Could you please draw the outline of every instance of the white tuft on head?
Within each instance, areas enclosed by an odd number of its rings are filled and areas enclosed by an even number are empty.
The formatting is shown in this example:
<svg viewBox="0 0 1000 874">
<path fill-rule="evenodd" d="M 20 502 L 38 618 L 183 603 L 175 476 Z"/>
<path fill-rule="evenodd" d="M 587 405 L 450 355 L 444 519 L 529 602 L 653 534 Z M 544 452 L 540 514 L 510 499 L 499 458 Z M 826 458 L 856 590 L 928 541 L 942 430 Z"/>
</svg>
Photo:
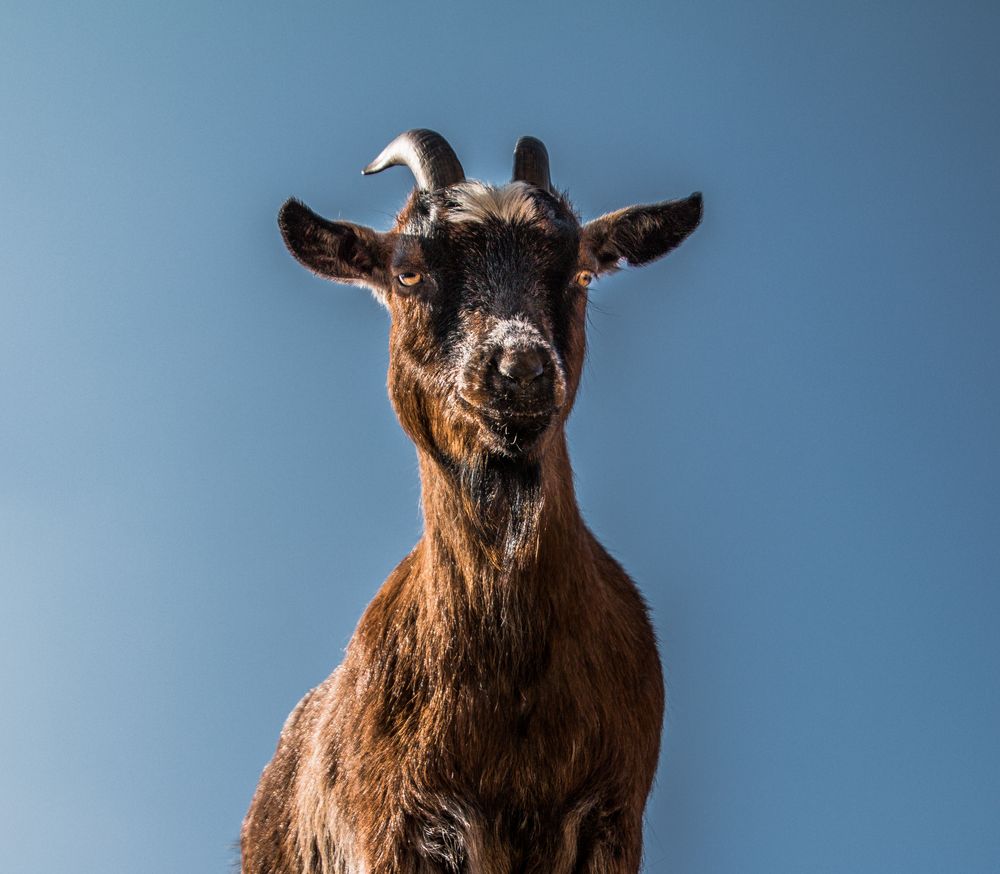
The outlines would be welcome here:
<svg viewBox="0 0 1000 874">
<path fill-rule="evenodd" d="M 531 222 L 543 217 L 536 202 L 530 193 L 532 187 L 525 182 L 513 182 L 501 187 L 496 187 L 477 182 L 464 182 L 448 188 L 448 195 L 455 205 L 441 211 L 438 218 L 452 223 L 483 222 L 491 218 L 512 222 Z"/>
</svg>

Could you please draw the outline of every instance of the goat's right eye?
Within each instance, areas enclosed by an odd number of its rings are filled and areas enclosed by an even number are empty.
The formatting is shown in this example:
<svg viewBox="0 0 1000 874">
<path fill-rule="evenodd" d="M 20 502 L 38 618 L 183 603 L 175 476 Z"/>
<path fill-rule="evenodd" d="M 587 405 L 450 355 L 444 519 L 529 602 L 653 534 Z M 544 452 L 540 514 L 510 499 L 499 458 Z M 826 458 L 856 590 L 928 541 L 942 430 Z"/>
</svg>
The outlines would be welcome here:
<svg viewBox="0 0 1000 874">
<path fill-rule="evenodd" d="M 396 278 L 400 285 L 407 287 L 412 287 L 417 285 L 423 281 L 423 275 L 417 272 L 403 272 L 405 273 L 398 274 Z"/>
</svg>

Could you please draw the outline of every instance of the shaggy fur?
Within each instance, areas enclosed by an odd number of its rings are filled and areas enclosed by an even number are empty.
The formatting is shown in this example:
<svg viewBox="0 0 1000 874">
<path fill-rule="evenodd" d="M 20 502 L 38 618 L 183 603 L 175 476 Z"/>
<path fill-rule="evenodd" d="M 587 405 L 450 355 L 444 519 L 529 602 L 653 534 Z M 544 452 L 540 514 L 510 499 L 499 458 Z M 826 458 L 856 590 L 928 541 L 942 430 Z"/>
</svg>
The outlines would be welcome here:
<svg viewBox="0 0 1000 874">
<path fill-rule="evenodd" d="M 327 279 L 368 285 L 391 311 L 389 393 L 401 423 L 418 448 L 424 535 L 386 581 L 362 617 L 340 667 L 290 714 L 243 825 L 242 874 L 635 874 L 641 861 L 643 809 L 657 762 L 663 706 L 663 684 L 654 636 L 644 603 L 634 584 L 588 530 L 577 508 L 564 431 L 583 367 L 586 297 L 580 271 L 607 272 L 622 262 L 644 263 L 672 249 L 698 224 L 701 197 L 620 211 L 582 226 L 565 199 L 522 182 L 498 188 L 466 181 L 437 192 L 415 191 L 388 233 L 320 218 L 295 200 L 284 205 L 279 222 L 287 244 L 300 263 Z M 509 376 L 502 361 L 531 355 L 522 375 Z M 409 288 L 396 279 L 418 273 L 422 281 Z"/>
</svg>

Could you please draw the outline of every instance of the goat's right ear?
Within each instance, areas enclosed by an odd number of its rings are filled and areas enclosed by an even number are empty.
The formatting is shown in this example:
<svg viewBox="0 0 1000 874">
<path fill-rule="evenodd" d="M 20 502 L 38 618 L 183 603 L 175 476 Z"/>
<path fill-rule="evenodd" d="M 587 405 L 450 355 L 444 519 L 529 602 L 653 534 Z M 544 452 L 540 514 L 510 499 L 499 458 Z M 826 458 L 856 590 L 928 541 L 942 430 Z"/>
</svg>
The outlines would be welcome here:
<svg viewBox="0 0 1000 874">
<path fill-rule="evenodd" d="M 662 257 L 680 244 L 700 223 L 702 216 L 702 194 L 695 193 L 686 198 L 647 205 L 632 206 L 600 217 L 589 222 L 583 227 L 583 242 L 597 260 L 599 273 L 612 272 L 624 262 L 632 266 L 641 266 Z"/>
<path fill-rule="evenodd" d="M 385 235 L 364 226 L 343 222 L 331 222 L 315 213 L 298 200 L 290 199 L 282 206 L 278 216 L 278 224 L 286 246 L 299 263 L 318 276 L 333 281 L 366 286 L 376 293 L 383 300 L 389 283 L 388 269 L 389 249 Z"/>
</svg>

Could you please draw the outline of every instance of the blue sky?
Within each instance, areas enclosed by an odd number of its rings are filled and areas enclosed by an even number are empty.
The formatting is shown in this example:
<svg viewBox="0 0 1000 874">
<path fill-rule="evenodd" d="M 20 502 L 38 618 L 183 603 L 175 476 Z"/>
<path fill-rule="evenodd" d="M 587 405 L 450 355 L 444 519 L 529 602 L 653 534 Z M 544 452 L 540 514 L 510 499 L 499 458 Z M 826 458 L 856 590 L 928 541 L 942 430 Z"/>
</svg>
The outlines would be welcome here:
<svg viewBox="0 0 1000 874">
<path fill-rule="evenodd" d="M 363 179 L 358 171 L 400 130 L 431 126 L 450 138 L 471 177 L 506 180 L 515 138 L 529 132 L 548 143 L 554 178 L 587 218 L 627 204 L 705 192 L 704 225 L 663 263 L 602 280 L 593 291 L 588 368 L 569 434 L 585 518 L 647 593 L 661 639 L 669 699 L 663 761 L 646 820 L 648 872 L 995 872 L 1000 866 L 1000 646 L 999 165 L 1000 15 L 990 3 L 699 3 L 245 4 L 7 3 L 0 63 L 0 471 L 0 825 L 7 871 L 206 872 L 227 870 L 242 816 L 288 710 L 335 666 L 363 607 L 419 534 L 415 457 L 385 398 L 387 315 L 363 290 L 321 283 L 284 252 L 274 221 L 279 204 L 294 194 L 322 213 L 384 227 L 408 190 L 403 170 Z"/>
</svg>

